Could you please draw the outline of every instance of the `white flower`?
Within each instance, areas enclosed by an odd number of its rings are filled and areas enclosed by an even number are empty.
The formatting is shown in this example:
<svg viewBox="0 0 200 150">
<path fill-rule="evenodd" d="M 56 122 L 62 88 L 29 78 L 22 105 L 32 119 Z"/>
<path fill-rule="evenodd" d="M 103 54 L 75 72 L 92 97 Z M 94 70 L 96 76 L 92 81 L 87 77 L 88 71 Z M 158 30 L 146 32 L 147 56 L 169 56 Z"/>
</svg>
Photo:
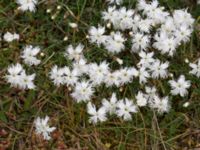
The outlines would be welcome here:
<svg viewBox="0 0 200 150">
<path fill-rule="evenodd" d="M 147 70 L 145 69 L 147 68 L 141 67 L 139 70 L 139 75 L 138 73 L 139 79 L 140 84 L 145 83 L 147 82 L 147 78 L 151 77 L 150 76 Z"/>
<path fill-rule="evenodd" d="M 165 21 L 161 26 L 160 30 L 165 32 L 169 34 L 171 34 L 175 31 L 177 30 L 173 19 L 172 17 L 167 17 Z"/>
<path fill-rule="evenodd" d="M 136 76 L 134 77 L 138 76 L 138 72 L 134 67 L 130 68 L 126 67 L 122 69 L 121 69 L 115 72 L 118 74 L 120 84 L 122 85 L 127 83 L 131 82 L 134 76 Z"/>
<path fill-rule="evenodd" d="M 26 75 L 25 72 L 23 72 L 20 77 L 21 78 L 20 81 L 21 81 L 19 85 L 20 88 L 23 89 L 35 89 L 35 85 L 34 85 L 33 81 L 35 78 L 35 74 L 30 75 Z"/>
<path fill-rule="evenodd" d="M 99 85 L 105 80 L 105 76 L 109 73 L 109 68 L 108 64 L 104 61 L 105 62 L 101 62 L 98 66 L 96 63 L 90 64 L 89 69 L 89 74 L 90 78 L 94 85 Z"/>
<path fill-rule="evenodd" d="M 158 113 L 163 114 L 161 113 L 169 112 L 171 106 L 170 106 L 169 102 L 168 97 L 161 98 L 156 95 L 152 98 L 154 99 L 151 99 L 149 103 L 151 108 L 156 109 Z"/>
<path fill-rule="evenodd" d="M 146 68 L 147 68 L 155 61 L 153 57 L 154 53 L 155 52 L 145 53 L 144 51 L 140 51 L 139 55 L 140 57 L 141 58 L 139 64 L 138 62 L 138 66 L 140 66 Z"/>
<path fill-rule="evenodd" d="M 153 0 L 146 8 L 147 8 L 146 10 L 146 14 L 148 17 L 149 18 L 153 20 L 154 22 L 154 24 L 159 24 L 164 22 L 166 17 L 170 16 L 169 15 L 169 14 L 168 12 L 164 12 L 163 9 L 165 8 L 157 6 L 159 5 L 159 4 L 157 0 Z"/>
<path fill-rule="evenodd" d="M 39 117 L 36 118 L 34 122 L 35 128 L 36 128 L 36 132 L 37 134 L 41 134 L 45 140 L 49 140 L 51 139 L 50 135 L 52 131 L 53 132 L 56 128 L 57 127 L 49 127 L 48 123 L 49 117 L 47 116 L 43 119 Z"/>
<path fill-rule="evenodd" d="M 98 45 L 105 43 L 107 36 L 103 34 L 105 33 L 105 27 L 98 26 L 100 27 L 96 28 L 92 26 L 89 31 L 89 36 L 91 44 L 92 43 L 96 43 Z"/>
<path fill-rule="evenodd" d="M 95 106 L 95 105 L 90 102 L 87 104 L 87 112 L 90 116 L 89 121 L 91 123 L 96 124 L 98 121 L 103 122 L 107 120 L 106 113 L 106 109 L 103 107 L 102 107 L 97 110 Z"/>
<path fill-rule="evenodd" d="M 92 86 L 89 82 L 83 81 L 81 82 L 77 82 L 74 89 L 73 93 L 70 95 L 78 102 L 85 101 L 89 101 L 94 92 Z"/>
<path fill-rule="evenodd" d="M 117 3 L 115 4 L 119 5 L 124 1 L 122 0 L 106 0 L 111 4 L 112 3 Z"/>
<path fill-rule="evenodd" d="M 132 46 L 132 51 L 134 52 L 138 52 L 140 50 L 146 50 L 148 48 L 149 44 L 150 41 L 148 36 L 143 34 L 144 33 L 136 33 L 133 38 L 132 41 L 133 45 Z"/>
<path fill-rule="evenodd" d="M 118 53 L 122 51 L 122 49 L 123 51 L 125 47 L 124 43 L 126 40 L 122 35 L 120 32 L 115 32 L 117 33 L 111 33 L 111 36 L 108 37 L 106 41 L 105 46 L 108 51 L 112 53 Z"/>
<path fill-rule="evenodd" d="M 87 60 L 82 58 L 78 60 L 73 62 L 73 70 L 77 70 L 76 71 L 78 74 L 80 76 L 84 74 L 89 74 L 89 65 L 87 64 Z"/>
<path fill-rule="evenodd" d="M 120 84 L 119 74 L 116 70 L 115 72 L 107 72 L 109 73 L 105 76 L 105 80 L 104 81 L 107 87 L 115 85 L 115 86 L 119 86 Z"/>
<path fill-rule="evenodd" d="M 10 86 L 17 87 L 18 87 L 20 83 L 21 77 L 21 75 L 24 71 L 25 73 L 25 71 L 21 65 L 22 64 L 17 63 L 16 65 L 12 65 L 9 67 L 8 67 L 7 71 L 8 69 L 8 74 L 4 77 L 8 80 L 6 81 L 12 85 Z"/>
<path fill-rule="evenodd" d="M 146 9 L 148 6 L 145 0 L 138 0 L 137 6 L 138 10 L 146 10 Z"/>
<path fill-rule="evenodd" d="M 36 58 L 36 55 L 40 52 L 40 48 L 38 47 L 34 47 L 31 45 L 29 45 L 25 47 L 23 51 L 21 56 L 24 60 L 25 64 L 30 65 L 28 66 L 36 65 L 40 64 L 41 61 L 40 60 Z"/>
<path fill-rule="evenodd" d="M 39 2 L 36 0 L 17 0 L 17 2 L 20 6 L 19 9 L 23 11 L 29 10 L 31 12 L 35 12 L 36 6 L 36 4 Z"/>
<path fill-rule="evenodd" d="M 153 21 L 155 25 L 161 23 L 165 21 L 165 18 L 170 14 L 168 13 L 163 11 L 163 7 L 159 7 L 158 5 L 159 5 L 157 0 L 154 0 L 149 4 L 146 3 L 145 0 L 139 0 L 138 7 L 139 10 L 143 10 L 144 14 L 146 14 L 148 18 L 152 19 L 152 21 Z"/>
<path fill-rule="evenodd" d="M 147 104 L 147 96 L 143 93 L 139 91 L 137 95 L 136 96 L 136 102 L 138 106 L 143 107 L 141 106 L 146 106 Z"/>
<path fill-rule="evenodd" d="M 155 87 L 153 86 L 154 87 L 150 87 L 146 86 L 145 89 L 145 91 L 147 94 L 148 99 L 150 100 L 155 96 L 157 91 Z"/>
<path fill-rule="evenodd" d="M 135 23 L 137 27 L 140 31 L 141 32 L 149 33 L 151 29 L 152 21 L 153 20 L 147 19 L 141 19 L 136 23 L 135 21 Z"/>
<path fill-rule="evenodd" d="M 139 27 L 139 23 L 141 20 L 141 16 L 135 13 L 134 17 L 133 15 L 133 20 L 132 31 L 130 32 L 130 36 L 133 36 L 133 32 L 134 33 L 138 32 Z"/>
<path fill-rule="evenodd" d="M 157 33 L 156 34 L 154 37 L 155 43 L 154 41 L 153 47 L 159 50 L 163 54 L 167 53 L 171 56 L 173 56 L 174 52 L 175 52 L 178 45 L 179 44 L 176 38 L 174 37 L 168 37 L 167 33 L 165 31 L 161 31 Z"/>
<path fill-rule="evenodd" d="M 108 7 L 108 9 L 109 10 L 102 12 L 102 17 L 104 21 L 108 21 L 113 23 L 113 25 L 116 21 L 117 23 L 119 19 L 118 16 L 119 18 L 118 13 L 115 6 L 111 7 Z"/>
<path fill-rule="evenodd" d="M 192 29 L 189 28 L 185 25 L 180 26 L 175 32 L 175 34 L 176 40 L 179 42 L 183 42 L 181 41 L 185 42 L 188 42 L 192 32 Z"/>
<path fill-rule="evenodd" d="M 75 60 L 83 59 L 84 58 L 83 53 L 84 46 L 81 44 L 80 44 L 76 47 L 74 47 L 71 45 L 68 46 L 65 53 L 64 52 L 64 56 L 72 60 L 74 59 Z"/>
<path fill-rule="evenodd" d="M 113 93 L 110 99 L 110 101 L 106 100 L 108 99 L 103 99 L 102 102 L 103 107 L 107 110 L 106 111 L 110 113 L 111 114 L 112 114 L 116 113 L 117 103 L 118 99 L 117 101 L 116 93 Z"/>
<path fill-rule="evenodd" d="M 157 0 L 154 0 L 149 4 L 146 3 L 144 7 L 144 11 L 146 14 L 151 13 L 157 9 L 159 4 Z"/>
<path fill-rule="evenodd" d="M 77 70 L 70 70 L 69 67 L 66 67 L 62 68 L 63 75 L 62 73 L 63 80 L 63 83 L 69 86 L 70 85 L 74 86 L 77 82 L 78 80 L 78 74 Z"/>
<path fill-rule="evenodd" d="M 64 74 L 63 69 L 57 67 L 59 66 L 56 65 L 54 66 L 53 66 L 49 74 L 50 74 L 50 79 L 52 79 L 54 84 L 57 86 L 59 86 L 63 84 L 64 84 L 64 80 L 63 75 Z"/>
<path fill-rule="evenodd" d="M 14 40 L 19 40 L 19 34 L 13 33 L 15 34 L 9 33 L 11 32 L 6 32 L 3 37 L 3 39 L 7 42 L 12 42 Z"/>
<path fill-rule="evenodd" d="M 187 80 L 185 80 L 185 76 L 183 75 L 181 75 L 178 79 L 177 81 L 171 80 L 170 79 L 169 83 L 172 89 L 171 90 L 171 94 L 174 95 L 178 95 L 178 94 L 182 97 L 183 97 L 188 94 L 188 93 L 187 89 L 191 86 L 191 82 Z"/>
<path fill-rule="evenodd" d="M 119 25 L 118 22 L 114 23 L 115 28 L 118 28 L 124 31 L 124 30 L 129 29 L 131 29 L 133 25 L 133 18 L 134 10 L 130 9 L 127 10 L 125 7 L 121 7 L 123 8 L 119 9 L 118 14 L 118 16 L 120 20 L 119 21 Z"/>
<path fill-rule="evenodd" d="M 123 100 L 121 100 L 118 102 L 116 114 L 120 117 L 121 117 L 125 120 L 130 120 L 132 119 L 131 114 L 131 113 L 135 113 L 137 112 L 137 108 L 133 103 L 133 101 L 126 98 Z"/>
<path fill-rule="evenodd" d="M 180 27 L 182 25 L 189 26 L 187 27 L 192 27 L 195 20 L 192 18 L 191 13 L 190 15 L 187 11 L 187 9 L 183 10 L 175 10 L 173 14 L 173 18 L 175 23 L 177 27 Z"/>
<path fill-rule="evenodd" d="M 200 77 L 200 58 L 197 63 L 198 64 L 192 63 L 189 64 L 189 66 L 193 69 L 188 73 L 198 76 L 196 77 Z"/>
<path fill-rule="evenodd" d="M 165 63 L 160 62 L 160 60 L 158 59 L 156 59 L 149 68 L 152 74 L 152 78 L 160 78 L 158 77 L 162 78 L 166 78 L 168 76 L 168 72 L 167 68 L 169 67 L 169 62 L 165 62 Z"/>
</svg>

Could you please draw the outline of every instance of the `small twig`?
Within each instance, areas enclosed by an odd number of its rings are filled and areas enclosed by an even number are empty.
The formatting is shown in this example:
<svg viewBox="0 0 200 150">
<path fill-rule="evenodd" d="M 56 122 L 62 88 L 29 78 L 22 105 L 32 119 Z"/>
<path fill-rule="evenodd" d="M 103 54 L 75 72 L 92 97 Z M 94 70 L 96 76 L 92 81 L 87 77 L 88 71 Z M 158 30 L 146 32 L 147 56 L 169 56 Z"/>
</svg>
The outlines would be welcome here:
<svg viewBox="0 0 200 150">
<path fill-rule="evenodd" d="M 45 64 L 54 56 L 55 52 L 54 52 L 41 64 L 44 65 Z"/>
<path fill-rule="evenodd" d="M 82 21 L 77 17 L 76 17 L 69 7 L 65 5 L 62 3 L 61 3 L 67 10 L 70 14 L 76 21 L 81 23 L 85 25 L 86 27 L 90 26 L 88 24 Z"/>
<path fill-rule="evenodd" d="M 161 137 L 161 142 L 163 146 L 164 150 L 168 150 L 167 149 L 164 142 L 161 132 L 159 126 L 157 119 L 157 117 L 154 110 L 153 109 L 154 119 L 156 123 L 157 128 L 159 133 L 160 139 Z"/>
<path fill-rule="evenodd" d="M 2 122 L 1 124 L 12 131 L 22 135 L 26 135 L 26 134 L 15 129 Z"/>
</svg>

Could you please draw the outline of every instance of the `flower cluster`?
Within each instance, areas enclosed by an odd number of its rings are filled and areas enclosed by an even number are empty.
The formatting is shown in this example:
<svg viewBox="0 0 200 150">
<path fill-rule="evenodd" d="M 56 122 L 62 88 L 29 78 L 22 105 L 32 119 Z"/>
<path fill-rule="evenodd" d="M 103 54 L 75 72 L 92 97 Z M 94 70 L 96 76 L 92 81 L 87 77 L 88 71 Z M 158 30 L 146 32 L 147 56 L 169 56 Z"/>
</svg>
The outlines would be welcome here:
<svg viewBox="0 0 200 150">
<path fill-rule="evenodd" d="M 175 10 L 170 13 L 160 6 L 157 0 L 148 3 L 144 0 L 138 0 L 137 9 L 128 9 L 119 5 L 123 3 L 123 0 L 107 0 L 109 3 L 108 9 L 102 12 L 103 25 L 93 26 L 89 28 L 87 37 L 90 43 L 94 44 L 98 47 L 106 49 L 108 56 L 114 57 L 116 62 L 118 62 L 118 67 L 113 67 L 110 61 L 106 60 L 99 62 L 90 62 L 85 55 L 85 46 L 80 43 L 76 45 L 72 44 L 68 46 L 63 54 L 69 62 L 68 65 L 63 66 L 53 65 L 48 75 L 54 85 L 58 87 L 63 86 L 67 86 L 71 96 L 75 102 L 80 103 L 82 102 L 87 103 L 87 112 L 89 115 L 89 122 L 94 124 L 108 120 L 110 114 L 121 118 L 126 121 L 132 119 L 132 114 L 137 113 L 140 108 L 144 107 L 148 107 L 161 114 L 169 112 L 171 107 L 170 98 L 175 95 L 186 96 L 191 85 L 191 81 L 187 80 L 185 75 L 181 75 L 177 79 L 169 79 L 173 73 L 170 69 L 170 61 L 176 52 L 177 48 L 183 43 L 188 42 L 193 31 L 193 26 L 194 20 L 191 15 L 187 12 L 187 9 Z M 8 67 L 8 73 L 5 77 L 7 81 L 11 86 L 23 89 L 34 89 L 35 85 L 33 82 L 35 78 L 35 74 L 27 75 L 21 64 L 17 63 Z M 104 98 L 101 101 L 101 106 L 95 104 L 95 99 L 102 92 L 98 89 L 106 88 L 119 90 L 134 82 L 138 82 L 139 86 L 135 93 L 130 97 L 123 95 L 123 98 L 116 98 L 122 96 L 116 91 L 112 91 L 112 95 L 110 99 Z M 38 66 L 41 62 L 37 57 L 41 50 L 38 46 L 26 45 L 21 54 L 24 63 L 29 66 Z M 35 122 L 36 132 L 43 135 L 44 139 L 50 140 L 50 134 L 56 128 L 50 128 L 47 123 L 49 119 L 47 116 L 45 119 L 37 118 Z M 27 10 L 34 12 L 36 8 L 37 0 L 16 0 L 23 12 Z M 170 93 L 163 92 L 161 95 L 156 87 L 155 83 L 166 80 L 171 89 Z M 125 66 L 123 58 L 118 58 L 123 51 L 135 57 L 132 61 L 133 66 Z M 196 63 L 188 63 L 192 70 L 188 72 L 200 78 L 200 60 Z M 15 34 L 7 33 L 3 36 L 5 41 L 10 42 L 15 39 L 19 39 L 19 35 Z M 78 24 L 70 23 L 70 28 L 78 28 Z M 166 57 L 158 57 L 163 54 Z M 117 4 L 117 6 L 110 6 L 113 4 Z"/>
<path fill-rule="evenodd" d="M 34 89 L 35 87 L 35 83 L 34 85 L 33 81 L 35 78 L 35 74 L 29 75 L 27 75 L 21 64 L 17 63 L 16 65 L 11 65 L 8 69 L 8 74 L 4 77 L 8 80 L 6 81 L 11 84 L 11 86 L 20 88 L 21 89 Z"/>
<path fill-rule="evenodd" d="M 8 73 L 5 77 L 8 83 L 10 83 L 12 87 L 15 87 L 21 89 L 35 89 L 36 86 L 35 85 L 33 82 L 35 78 L 36 74 L 35 73 L 31 75 L 27 75 L 25 70 L 23 68 L 21 64 L 17 63 L 16 65 L 12 65 L 9 67 L 8 68 Z M 38 59 L 37 60 L 36 55 L 40 52 L 40 48 L 38 47 L 34 47 L 31 45 L 25 47 L 21 55 L 21 57 L 24 61 L 24 63 L 30 66 L 35 65 L 37 65 L 42 61 Z"/>
<path fill-rule="evenodd" d="M 64 66 L 63 68 L 53 67 L 50 73 L 50 77 L 53 81 L 55 85 L 66 85 L 72 87 L 71 97 L 77 102 L 88 102 L 87 108 L 90 115 L 90 122 L 96 123 L 99 121 L 103 121 L 107 120 L 107 113 L 114 114 L 126 120 L 132 119 L 130 113 L 137 112 L 138 107 L 148 106 L 161 114 L 169 111 L 170 107 L 169 97 L 168 96 L 161 98 L 155 88 L 150 88 L 146 85 L 146 92 L 138 91 L 138 93 L 134 99 L 126 98 L 117 101 L 116 94 L 113 94 L 110 102 L 105 99 L 102 100 L 102 106 L 97 109 L 95 105 L 91 103 L 91 99 L 93 99 L 94 93 L 98 92 L 96 87 L 103 85 L 107 87 L 117 87 L 119 88 L 128 84 L 137 79 L 141 85 L 149 84 L 149 79 L 159 80 L 164 79 L 168 79 L 170 74 L 169 69 L 170 65 L 169 61 L 164 61 L 156 57 L 156 53 L 167 54 L 172 57 L 180 45 L 187 42 L 193 30 L 193 26 L 194 20 L 187 10 L 175 10 L 171 15 L 160 6 L 157 0 L 147 3 L 143 0 L 139 0 L 136 10 L 130 9 L 123 7 L 109 6 L 107 11 L 102 11 L 102 18 L 111 32 L 109 33 L 103 25 L 94 26 L 90 27 L 88 37 L 90 42 L 100 47 L 104 47 L 110 54 L 114 55 L 126 50 L 129 40 L 132 44 L 130 52 L 140 57 L 139 62 L 135 61 L 137 65 L 130 67 L 123 67 L 113 70 L 110 66 L 109 62 L 104 61 L 99 63 L 92 63 L 88 62 L 83 53 L 85 47 L 80 43 L 76 48 L 71 45 L 67 47 L 65 55 L 68 59 L 72 60 L 71 68 Z M 183 96 L 187 95 L 191 82 L 186 80 L 182 74 L 178 80 L 171 80 L 168 82 L 171 87 L 171 95 L 178 95 Z M 197 65 L 193 64 L 189 64 L 193 69 L 192 74 L 197 74 Z M 117 61 L 121 65 L 123 64 L 123 60 L 117 57 Z M 116 3 L 119 5 L 122 1 L 108 1 L 111 3 Z M 152 49 L 159 50 L 154 52 L 153 53 Z M 127 31 L 129 31 L 129 35 L 127 36 Z"/>
<path fill-rule="evenodd" d="M 101 122 L 106 121 L 107 119 L 107 113 L 111 114 L 109 115 L 114 115 L 115 113 L 118 117 L 122 117 L 125 120 L 131 120 L 131 113 L 136 113 L 137 111 L 137 106 L 133 104 L 133 101 L 126 98 L 121 100 L 117 100 L 116 95 L 116 93 L 113 93 L 109 101 L 105 99 L 102 100 L 102 105 L 98 110 L 95 105 L 90 102 L 87 105 L 87 111 L 90 116 L 90 117 L 89 121 L 94 124 L 100 121 Z"/>
<path fill-rule="evenodd" d="M 90 122 L 95 124 L 98 122 L 102 122 L 107 120 L 109 114 L 110 115 L 115 115 L 127 121 L 132 119 L 131 113 L 137 113 L 139 107 L 149 106 L 150 108 L 155 109 L 158 113 L 162 114 L 163 113 L 168 112 L 171 106 L 169 102 L 169 98 L 168 97 L 160 98 L 156 92 L 156 91 L 155 87 L 146 87 L 146 92 L 145 94 L 140 91 L 138 93 L 135 97 L 135 103 L 137 104 L 134 104 L 134 100 L 132 99 L 125 98 L 120 100 L 117 99 L 116 93 L 113 93 L 110 99 L 111 100 L 104 99 L 102 100 L 102 104 L 100 108 L 98 110 L 95 105 L 90 102 L 87 105 L 87 111 L 90 116 L 89 120 Z"/>
<path fill-rule="evenodd" d="M 6 32 L 3 37 L 4 41 L 8 42 L 12 42 L 14 40 L 19 40 L 19 34 L 15 33 L 13 34 L 9 32 Z"/>
<path fill-rule="evenodd" d="M 144 16 L 140 16 L 135 10 L 131 9 L 127 9 L 124 7 L 118 9 L 114 6 L 110 6 L 107 11 L 102 12 L 102 17 L 105 22 L 112 23 L 114 29 L 123 31 L 127 30 L 131 31 L 132 39 L 132 52 L 138 52 L 142 50 L 146 51 L 148 49 L 152 46 L 154 48 L 158 50 L 163 54 L 168 54 L 172 57 L 176 50 L 176 49 L 180 44 L 188 41 L 191 34 L 193 30 L 192 25 L 193 27 L 194 20 L 189 13 L 185 10 L 175 10 L 171 16 L 166 10 L 165 12 L 163 7 L 159 7 L 158 1 L 156 0 L 153 1 L 149 4 L 143 0 L 139 0 L 138 7 L 137 9 L 140 10 L 143 15 Z M 101 26 L 97 28 L 92 26 L 89 32 L 90 36 L 90 41 L 99 45 L 103 44 L 108 51 L 112 53 L 118 53 L 125 49 L 124 43 L 129 39 L 124 38 L 123 34 L 119 31 L 115 32 L 111 32 L 110 35 L 105 35 L 105 28 Z M 150 34 L 152 30 L 156 30 L 154 35 Z M 149 42 L 153 40 L 153 43 Z"/>
<path fill-rule="evenodd" d="M 115 6 L 109 6 L 107 11 L 102 11 L 102 19 L 110 25 L 109 29 L 113 28 L 109 35 L 105 27 L 100 25 L 97 27 L 92 26 L 89 30 L 89 41 L 100 47 L 103 46 L 107 51 L 113 55 L 125 51 L 126 45 L 130 40 L 132 44 L 130 52 L 140 57 L 139 62 L 136 61 L 136 66 L 128 67 L 121 67 L 118 69 L 113 70 L 110 66 L 109 62 L 105 61 L 98 63 L 92 62 L 88 62 L 84 55 L 84 47 L 81 43 L 76 46 L 69 45 L 63 55 L 73 63 L 69 66 L 58 67 L 57 65 L 53 66 L 49 74 L 50 78 L 56 86 L 64 85 L 72 88 L 71 97 L 77 102 L 88 102 L 88 113 L 92 116 L 89 121 L 96 123 L 99 121 L 105 121 L 107 118 L 106 112 L 113 113 L 125 120 L 131 119 L 130 112 L 137 112 L 138 107 L 143 107 L 148 105 L 151 108 L 156 110 L 160 113 L 168 112 L 170 107 L 169 99 L 168 96 L 161 98 L 157 92 L 156 94 L 156 88 L 150 88 L 146 85 L 146 91 L 145 95 L 141 90 L 135 97 L 135 101 L 130 98 L 125 98 L 118 101 L 115 94 L 112 96 L 111 100 L 113 100 L 112 106 L 116 106 L 116 108 L 110 107 L 111 103 L 104 99 L 101 107 L 97 110 L 95 105 L 91 103 L 95 93 L 98 92 L 96 87 L 103 85 L 106 87 L 117 87 L 119 88 L 128 84 L 137 79 L 141 85 L 149 84 L 149 79 L 168 79 L 170 73 L 169 70 L 170 65 L 169 61 L 164 61 L 156 57 L 156 52 L 152 52 L 152 48 L 156 49 L 163 54 L 168 54 L 172 57 L 179 45 L 188 41 L 193 29 L 192 28 L 194 20 L 186 10 L 175 10 L 172 15 L 159 6 L 157 0 L 147 3 L 143 0 L 139 0 L 137 7 L 138 11 L 131 9 L 127 9 L 124 7 L 118 8 Z M 171 95 L 177 95 L 184 96 L 188 93 L 188 89 L 191 85 L 190 81 L 185 80 L 185 76 L 181 75 L 178 80 L 170 80 L 169 84 L 171 87 Z M 22 57 L 27 65 L 36 65 L 41 62 L 34 57 L 40 50 L 38 47 L 34 48 L 31 46 L 27 46 L 24 51 Z M 194 64 L 190 64 L 194 69 L 190 73 L 196 74 L 198 72 L 194 70 L 197 66 Z M 117 57 L 116 61 L 121 65 L 123 64 L 123 60 Z M 110 3 L 116 2 L 118 5 L 122 1 L 110 1 Z M 129 36 L 125 35 L 125 31 L 129 31 Z"/>
</svg>

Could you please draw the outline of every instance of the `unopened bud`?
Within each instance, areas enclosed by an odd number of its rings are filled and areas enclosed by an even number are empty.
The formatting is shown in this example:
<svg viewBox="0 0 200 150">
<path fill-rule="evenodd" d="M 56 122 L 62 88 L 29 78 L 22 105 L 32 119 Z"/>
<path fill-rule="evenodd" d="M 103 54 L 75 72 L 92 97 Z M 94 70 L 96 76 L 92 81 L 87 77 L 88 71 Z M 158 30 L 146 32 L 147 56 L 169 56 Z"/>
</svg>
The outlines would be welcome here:
<svg viewBox="0 0 200 150">
<path fill-rule="evenodd" d="M 133 32 L 131 30 L 129 33 L 130 36 L 133 36 Z"/>
<path fill-rule="evenodd" d="M 68 40 L 68 36 L 65 36 L 63 40 L 63 41 L 67 41 Z"/>
<path fill-rule="evenodd" d="M 46 12 L 49 13 L 53 10 L 50 9 L 47 9 Z"/>
<path fill-rule="evenodd" d="M 86 35 L 86 38 L 89 39 L 89 35 Z"/>
<path fill-rule="evenodd" d="M 51 16 L 51 19 L 54 20 L 55 19 L 57 15 L 55 14 Z"/>
<path fill-rule="evenodd" d="M 69 23 L 69 26 L 72 28 L 77 28 L 79 26 L 75 23 Z"/>
<path fill-rule="evenodd" d="M 185 62 L 185 63 L 189 63 L 189 61 L 186 57 Z"/>
<path fill-rule="evenodd" d="M 71 91 L 72 91 L 72 89 L 69 85 L 68 90 Z"/>
<path fill-rule="evenodd" d="M 121 66 L 123 64 L 123 60 L 119 58 L 117 58 L 116 60 Z"/>
<path fill-rule="evenodd" d="M 111 27 L 111 23 L 107 23 L 106 27 L 110 29 Z"/>
<path fill-rule="evenodd" d="M 170 77 L 174 77 L 174 76 L 171 72 L 169 75 Z"/>
<path fill-rule="evenodd" d="M 61 8 L 60 4 L 59 6 L 58 4 L 57 9 L 60 10 Z"/>
<path fill-rule="evenodd" d="M 185 102 L 183 105 L 183 107 L 187 108 L 190 104 L 189 102 Z"/>
<path fill-rule="evenodd" d="M 40 54 L 41 57 L 44 57 L 45 55 L 42 51 Z"/>
</svg>

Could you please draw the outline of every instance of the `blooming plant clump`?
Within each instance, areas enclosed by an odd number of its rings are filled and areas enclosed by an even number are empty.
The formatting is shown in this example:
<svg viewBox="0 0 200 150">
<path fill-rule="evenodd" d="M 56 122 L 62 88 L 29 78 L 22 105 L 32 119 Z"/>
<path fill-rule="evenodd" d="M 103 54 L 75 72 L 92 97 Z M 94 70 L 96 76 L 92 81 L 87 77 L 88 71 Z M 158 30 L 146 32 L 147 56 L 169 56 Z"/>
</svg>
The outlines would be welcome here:
<svg viewBox="0 0 200 150">
<path fill-rule="evenodd" d="M 187 95 L 192 83 L 184 74 L 177 74 L 173 76 L 173 71 L 170 71 L 171 61 L 181 45 L 189 41 L 193 30 L 194 20 L 191 15 L 186 9 L 175 10 L 169 13 L 164 7 L 160 6 L 157 0 L 150 2 L 143 0 L 138 0 L 135 10 L 120 6 L 124 0 L 107 0 L 109 7 L 101 13 L 103 22 L 97 26 L 92 26 L 88 28 L 88 42 L 98 47 L 106 50 L 106 53 L 116 61 L 118 67 L 113 67 L 109 60 L 105 60 L 96 62 L 92 62 L 87 59 L 87 51 L 83 43 L 69 44 L 63 54 L 64 58 L 69 61 L 68 65 L 62 66 L 54 63 L 48 74 L 49 79 L 51 80 L 55 87 L 60 87 L 65 86 L 69 88 L 71 98 L 77 103 L 86 103 L 86 110 L 88 114 L 89 122 L 95 124 L 108 120 L 111 116 L 118 117 L 125 121 L 131 120 L 133 115 L 144 107 L 148 107 L 161 115 L 169 112 L 171 107 L 173 107 L 173 102 L 170 101 L 173 96 L 179 96 L 184 97 Z M 29 75 L 22 64 L 17 63 L 9 66 L 5 78 L 9 84 L 13 87 L 25 90 L 38 88 L 34 82 L 37 72 Z M 41 51 L 41 47 L 30 45 L 25 45 L 21 54 L 21 58 L 24 64 L 30 67 L 37 67 L 42 61 L 37 56 Z M 54 127 L 50 128 L 47 123 L 50 118 L 41 119 L 39 116 L 35 121 L 36 133 L 43 135 L 44 139 L 50 140 L 50 133 L 57 129 Z M 17 0 L 20 10 L 27 11 L 36 12 L 36 8 L 37 0 Z M 120 94 L 120 91 L 133 82 L 140 84 L 137 90 L 130 95 Z M 188 63 L 191 69 L 190 74 L 200 77 L 200 60 L 196 63 Z M 163 82 L 167 83 L 170 89 L 168 93 L 159 91 L 156 86 L 156 82 L 162 83 Z M 20 37 L 16 34 L 7 33 L 3 35 L 5 41 L 10 42 Z M 112 89 L 108 97 L 102 98 L 100 102 L 95 100 L 102 96 L 101 95 L 102 86 L 105 89 Z M 128 55 L 133 56 L 131 61 L 132 65 L 126 65 L 126 59 L 120 56 Z"/>
<path fill-rule="evenodd" d="M 148 106 L 161 114 L 169 111 L 171 107 L 168 96 L 161 98 L 157 92 L 155 87 L 147 87 L 150 79 L 163 80 L 168 80 L 170 74 L 169 70 L 170 62 L 161 60 L 156 57 L 155 53 L 160 53 L 164 55 L 172 57 L 176 53 L 176 49 L 183 43 L 188 42 L 192 32 L 194 20 L 187 10 L 176 10 L 171 14 L 163 9 L 156 0 L 148 3 L 143 0 L 139 0 L 135 10 L 123 7 L 109 6 L 107 10 L 102 12 L 102 20 L 110 25 L 110 34 L 107 33 L 105 25 L 99 25 L 98 27 L 92 26 L 89 30 L 89 42 L 93 43 L 100 47 L 104 47 L 110 55 L 116 55 L 121 52 L 126 50 L 127 41 L 131 41 L 132 45 L 130 51 L 134 55 L 138 55 L 141 59 L 133 66 L 125 67 L 121 67 L 117 70 L 112 70 L 109 63 L 105 61 L 98 63 L 92 63 L 88 62 L 83 53 L 84 46 L 80 44 L 75 48 L 71 45 L 67 47 L 65 57 L 72 60 L 72 66 L 71 70 L 66 66 L 55 71 L 55 66 L 51 71 L 50 76 L 56 86 L 63 85 L 71 86 L 73 90 L 71 97 L 77 102 L 89 102 L 87 106 L 87 110 L 90 117 L 90 122 L 94 123 L 106 121 L 109 114 L 111 115 L 115 114 L 125 120 L 131 120 L 131 113 L 137 113 L 137 109 L 140 107 Z M 108 87 L 121 87 L 132 82 L 134 80 L 138 80 L 141 86 L 146 86 L 146 91 L 145 95 L 141 90 L 133 99 L 125 98 L 119 100 L 114 92 L 110 100 L 103 99 L 102 104 L 97 110 L 96 106 L 91 102 L 95 92 L 101 92 L 94 90 L 102 84 Z M 182 74 L 177 81 L 173 79 L 168 82 L 171 87 L 171 94 L 183 96 L 187 95 L 188 89 L 191 85 L 190 81 L 185 80 L 185 78 Z M 198 67 L 194 64 L 189 64 L 193 69 L 192 74 L 198 74 L 198 72 L 194 69 Z M 119 4 L 123 1 L 109 1 L 110 4 L 114 3 Z M 81 79 L 84 75 L 88 76 L 87 81 Z M 127 36 L 125 31 L 129 31 L 129 36 Z M 153 34 L 152 30 L 157 30 Z M 124 63 L 122 59 L 118 58 L 123 63 Z"/>
</svg>

